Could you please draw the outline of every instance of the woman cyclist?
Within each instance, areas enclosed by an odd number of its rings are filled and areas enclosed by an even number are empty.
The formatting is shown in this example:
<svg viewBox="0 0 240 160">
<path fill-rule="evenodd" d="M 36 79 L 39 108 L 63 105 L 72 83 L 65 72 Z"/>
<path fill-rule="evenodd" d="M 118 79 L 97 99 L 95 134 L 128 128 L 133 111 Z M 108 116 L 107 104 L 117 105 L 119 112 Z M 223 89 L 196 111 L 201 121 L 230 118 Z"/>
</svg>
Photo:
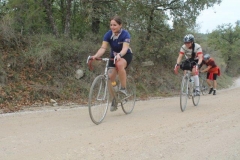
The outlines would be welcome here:
<svg viewBox="0 0 240 160">
<path fill-rule="evenodd" d="M 210 88 L 209 93 L 210 95 L 213 91 L 213 95 L 217 95 L 216 94 L 217 81 L 216 80 L 218 75 L 220 75 L 220 71 L 213 58 L 212 57 L 211 59 L 209 54 L 205 54 L 204 57 L 202 65 L 203 64 L 204 64 L 208 67 L 200 71 L 203 72 L 207 72 L 207 82 Z M 211 81 L 213 81 L 213 86 L 211 82 Z"/>
<path fill-rule="evenodd" d="M 117 75 L 118 74 L 121 85 L 121 88 L 118 90 L 127 96 L 126 83 L 126 73 L 125 68 L 131 63 L 132 59 L 132 52 L 130 46 L 130 37 L 131 39 L 129 32 L 126 30 L 122 29 L 122 21 L 120 17 L 119 16 L 115 16 L 110 19 L 110 30 L 104 35 L 103 40 L 101 47 L 97 52 L 92 58 L 95 59 L 101 57 L 105 52 L 109 44 L 111 48 L 110 54 L 110 58 L 116 58 L 116 61 L 114 65 L 114 61 L 109 61 L 109 67 L 108 74 L 111 82 L 114 82 Z M 111 106 L 110 111 L 115 111 L 117 108 L 117 104 L 115 100 L 114 98 Z"/>
<path fill-rule="evenodd" d="M 184 44 L 180 49 L 179 55 L 177 59 L 177 64 L 175 65 L 175 69 L 176 69 L 180 68 L 180 64 L 184 55 L 185 55 L 186 59 L 189 59 L 191 63 L 192 64 L 190 68 L 186 69 L 188 70 L 191 70 L 193 75 L 194 80 L 196 89 L 195 91 L 195 95 L 198 96 L 200 96 L 199 81 L 198 71 L 199 67 L 202 62 L 203 57 L 202 56 L 202 50 L 201 46 L 197 43 L 194 42 L 194 37 L 192 34 L 188 34 L 183 38 Z"/>
</svg>

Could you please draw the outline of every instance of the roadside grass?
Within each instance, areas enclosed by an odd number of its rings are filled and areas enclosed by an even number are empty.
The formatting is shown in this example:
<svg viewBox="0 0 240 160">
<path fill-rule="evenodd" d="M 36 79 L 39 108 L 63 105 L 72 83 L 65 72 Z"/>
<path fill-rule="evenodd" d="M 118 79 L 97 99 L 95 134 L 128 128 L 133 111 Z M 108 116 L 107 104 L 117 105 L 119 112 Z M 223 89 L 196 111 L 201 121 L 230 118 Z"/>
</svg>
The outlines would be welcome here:
<svg viewBox="0 0 240 160">
<path fill-rule="evenodd" d="M 58 105 L 63 105 L 70 102 L 81 105 L 83 104 L 87 104 L 89 90 L 92 82 L 95 77 L 103 72 L 105 63 L 95 61 L 92 63 L 94 70 L 90 71 L 86 62 L 87 57 L 94 54 L 98 49 L 101 44 L 98 45 L 99 39 L 93 35 L 90 35 L 82 41 L 68 41 L 64 38 L 54 39 L 49 35 L 36 35 L 23 42 L 26 43 L 22 49 L 17 51 L 11 50 L 5 51 L 2 60 L 6 64 L 2 67 L 7 74 L 7 81 L 6 85 L 2 85 L 0 89 L 0 108 L 5 112 L 14 112 L 28 106 L 38 106 L 51 105 L 50 99 L 53 99 L 57 101 Z M 142 62 L 145 58 L 139 57 L 133 60 L 128 72 L 135 80 L 137 92 L 137 98 L 142 100 L 151 98 L 152 97 L 168 97 L 175 96 L 179 94 L 182 72 L 177 75 L 173 73 L 173 65 L 169 59 L 165 61 L 163 56 L 161 60 L 153 58 L 154 65 L 143 67 Z M 218 79 L 219 89 L 230 87 L 233 83 L 233 79 L 223 73 Z M 78 68 L 84 71 L 84 76 L 79 79 L 75 79 L 75 73 Z M 108 57 L 109 50 L 105 53 L 105 57 Z"/>
</svg>

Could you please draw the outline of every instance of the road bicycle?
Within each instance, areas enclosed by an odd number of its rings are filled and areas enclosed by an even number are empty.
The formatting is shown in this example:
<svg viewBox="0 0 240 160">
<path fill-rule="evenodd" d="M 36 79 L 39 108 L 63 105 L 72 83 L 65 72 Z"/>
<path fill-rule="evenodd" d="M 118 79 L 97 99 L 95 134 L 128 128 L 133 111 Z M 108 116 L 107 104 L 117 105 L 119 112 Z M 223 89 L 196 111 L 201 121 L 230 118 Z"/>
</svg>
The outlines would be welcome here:
<svg viewBox="0 0 240 160">
<path fill-rule="evenodd" d="M 201 90 L 202 95 L 206 95 L 208 93 L 209 89 L 208 85 L 205 78 L 206 78 L 206 76 L 204 77 L 205 74 L 204 73 L 200 73 L 199 76 L 200 92 Z"/>
<path fill-rule="evenodd" d="M 184 72 L 186 72 L 186 73 L 182 78 L 181 86 L 180 97 L 180 107 L 182 112 L 184 112 L 186 108 L 187 102 L 188 99 L 192 99 L 192 101 L 195 107 L 196 106 L 197 106 L 200 100 L 200 95 L 196 95 L 195 92 L 196 88 L 194 82 L 193 75 L 192 77 L 192 72 L 188 70 Z"/>
<path fill-rule="evenodd" d="M 136 97 L 136 88 L 134 80 L 131 76 L 127 75 L 127 84 L 126 88 L 128 94 L 126 95 L 123 94 L 117 90 L 120 86 L 119 80 L 116 79 L 117 87 L 113 87 L 111 81 L 109 80 L 108 73 L 108 65 L 110 60 L 114 60 L 115 64 L 115 60 L 111 58 L 97 58 L 96 60 L 100 61 L 104 61 L 106 63 L 104 73 L 97 76 L 92 83 L 89 94 L 88 104 L 89 112 L 90 117 L 93 123 L 97 125 L 101 123 L 104 119 L 107 113 L 108 109 L 111 104 L 113 99 L 117 103 L 117 107 L 121 106 L 122 109 L 125 114 L 130 114 L 133 110 L 135 105 Z M 90 67 L 92 59 L 90 55 L 87 60 L 87 62 Z"/>
</svg>

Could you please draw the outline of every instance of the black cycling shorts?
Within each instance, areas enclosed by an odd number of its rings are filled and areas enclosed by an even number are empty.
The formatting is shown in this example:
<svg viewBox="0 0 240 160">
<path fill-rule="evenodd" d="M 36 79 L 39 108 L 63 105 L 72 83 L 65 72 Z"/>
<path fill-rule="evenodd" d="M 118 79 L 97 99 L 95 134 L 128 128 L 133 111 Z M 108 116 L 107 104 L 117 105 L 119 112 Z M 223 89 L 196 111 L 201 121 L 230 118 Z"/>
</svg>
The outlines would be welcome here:
<svg viewBox="0 0 240 160">
<path fill-rule="evenodd" d="M 132 60 L 132 54 L 126 54 L 121 58 L 124 58 L 126 60 L 127 64 L 126 69 L 131 62 Z M 112 61 L 109 61 L 109 63 L 108 67 L 115 67 L 114 61 L 110 60 Z M 113 56 L 113 58 L 114 58 L 114 57 Z"/>
<path fill-rule="evenodd" d="M 218 75 L 219 74 L 213 74 L 213 80 L 216 80 Z M 209 79 L 210 73 L 208 71 L 207 75 L 207 79 Z"/>
</svg>

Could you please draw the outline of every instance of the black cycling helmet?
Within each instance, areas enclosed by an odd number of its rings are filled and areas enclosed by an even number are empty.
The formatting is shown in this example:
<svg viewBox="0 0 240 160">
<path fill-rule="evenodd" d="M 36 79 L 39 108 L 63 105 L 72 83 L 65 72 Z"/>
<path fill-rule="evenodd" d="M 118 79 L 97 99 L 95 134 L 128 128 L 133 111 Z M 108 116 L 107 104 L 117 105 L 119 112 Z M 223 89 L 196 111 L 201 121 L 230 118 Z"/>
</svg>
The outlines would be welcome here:
<svg viewBox="0 0 240 160">
<path fill-rule="evenodd" d="M 204 56 L 204 60 L 209 60 L 210 59 L 210 55 L 209 54 L 205 54 Z"/>
<path fill-rule="evenodd" d="M 192 34 L 188 34 L 184 37 L 183 41 L 184 39 L 184 43 L 189 42 L 194 42 L 194 36 Z"/>
</svg>

